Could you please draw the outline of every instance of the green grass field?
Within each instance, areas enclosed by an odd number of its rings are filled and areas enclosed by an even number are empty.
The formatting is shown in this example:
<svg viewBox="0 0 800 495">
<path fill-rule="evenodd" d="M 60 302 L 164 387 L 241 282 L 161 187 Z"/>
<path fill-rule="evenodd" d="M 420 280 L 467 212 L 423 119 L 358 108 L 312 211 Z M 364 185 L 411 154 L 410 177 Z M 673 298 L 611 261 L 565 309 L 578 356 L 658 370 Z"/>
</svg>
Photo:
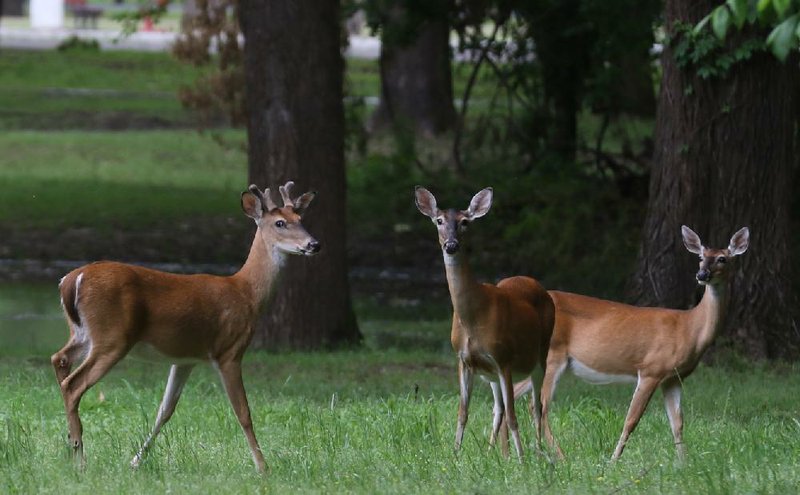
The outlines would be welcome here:
<svg viewBox="0 0 800 495">
<path fill-rule="evenodd" d="M 689 458 L 685 466 L 677 463 L 660 394 L 656 395 L 618 464 L 608 461 L 620 432 L 632 390 L 626 385 L 593 387 L 567 375 L 560 383 L 552 419 L 553 429 L 569 458 L 554 465 L 532 451 L 533 435 L 525 402 L 517 402 L 527 454 L 523 465 L 487 447 L 492 402 L 488 385 L 477 382 L 465 442 L 460 456 L 452 453 L 458 391 L 453 351 L 402 351 L 383 348 L 373 334 L 382 331 L 417 332 L 447 348 L 449 326 L 447 320 L 420 320 L 417 311 L 387 315 L 360 303 L 359 317 L 368 345 L 360 350 L 325 353 L 248 353 L 244 373 L 256 430 L 272 474 L 263 479 L 255 473 L 246 443 L 214 371 L 207 365 L 198 366 L 174 415 L 138 472 L 127 466 L 152 425 L 169 366 L 127 359 L 85 395 L 81 408 L 87 463 L 83 472 L 69 461 L 63 406 L 48 357 L 65 342 L 66 328 L 60 313 L 55 286 L 0 284 L 0 493 L 300 492 L 399 493 L 521 493 L 546 491 L 550 493 L 794 493 L 800 484 L 800 366 L 770 368 L 730 358 L 726 366 L 702 366 L 686 381 L 683 401 Z"/>
<path fill-rule="evenodd" d="M 669 429 L 659 397 L 655 398 L 618 464 L 607 462 L 619 434 L 631 389 L 623 386 L 591 387 L 566 378 L 561 385 L 552 424 L 569 459 L 553 465 L 531 452 L 532 433 L 527 414 L 522 413 L 523 435 L 529 454 L 522 465 L 486 449 L 492 402 L 486 385 L 476 387 L 465 444 L 459 457 L 451 451 L 458 395 L 452 355 L 365 350 L 353 352 L 288 354 L 251 353 L 246 360 L 245 377 L 257 432 L 272 472 L 265 480 L 255 473 L 244 438 L 214 373 L 206 366 L 196 371 L 174 415 L 140 470 L 133 473 L 127 465 L 153 421 L 167 373 L 167 366 L 124 362 L 86 395 L 81 408 L 88 465 L 83 473 L 69 463 L 63 407 L 47 356 L 3 359 L 0 363 L 0 423 L 0 491 L 7 493 L 74 493 L 215 492 L 236 493 L 260 491 L 391 493 L 511 493 L 545 491 L 559 493 L 609 493 L 618 491 L 672 493 L 793 493 L 800 484 L 800 428 L 797 405 L 800 383 L 797 366 L 780 373 L 757 367 L 736 371 L 703 367 L 687 383 L 684 402 L 689 459 L 685 466 L 676 465 Z"/>
<path fill-rule="evenodd" d="M 155 131 L 132 131 L 121 133 L 98 131 L 93 132 L 61 131 L 55 132 L 13 131 L 0 134 L 0 190 L 0 224 L 23 224 L 28 227 L 88 226 L 107 227 L 115 225 L 140 226 L 159 220 L 180 218 L 192 215 L 230 215 L 239 213 L 237 197 L 246 184 L 246 154 L 238 147 L 222 147 L 210 138 L 190 130 L 159 130 Z M 243 140 L 243 133 L 232 131 L 224 133 L 232 140 Z"/>
</svg>

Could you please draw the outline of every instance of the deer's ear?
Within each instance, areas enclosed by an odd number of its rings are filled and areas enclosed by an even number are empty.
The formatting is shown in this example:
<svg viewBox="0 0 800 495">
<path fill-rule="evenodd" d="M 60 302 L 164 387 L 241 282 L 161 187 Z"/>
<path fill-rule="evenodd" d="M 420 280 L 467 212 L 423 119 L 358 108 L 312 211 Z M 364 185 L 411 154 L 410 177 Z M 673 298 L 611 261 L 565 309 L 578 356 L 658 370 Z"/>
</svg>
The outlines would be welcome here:
<svg viewBox="0 0 800 495">
<path fill-rule="evenodd" d="M 743 254 L 748 249 L 749 245 L 749 229 L 746 227 L 744 227 L 738 231 L 734 234 L 730 240 L 728 248 L 731 256 L 737 256 Z"/>
<path fill-rule="evenodd" d="M 296 213 L 302 215 L 308 207 L 317 194 L 316 191 L 310 191 L 305 193 L 296 199 L 294 201 L 293 207 Z"/>
<path fill-rule="evenodd" d="M 703 251 L 703 247 L 700 239 L 698 235 L 691 229 L 684 225 L 681 228 L 683 241 L 685 246 L 688 251 L 695 254 L 702 255 Z"/>
<path fill-rule="evenodd" d="M 263 207 L 259 198 L 251 192 L 243 192 L 241 196 L 241 206 L 243 211 L 251 218 L 257 221 L 260 220 L 263 214 Z"/>
<path fill-rule="evenodd" d="M 464 212 L 470 220 L 473 220 L 481 217 L 487 214 L 491 207 L 493 198 L 493 190 L 490 186 L 476 193 L 472 199 L 469 208 Z"/>
<path fill-rule="evenodd" d="M 415 191 L 415 200 L 417 208 L 422 214 L 427 216 L 432 219 L 436 217 L 438 213 L 437 203 L 435 198 L 431 192 L 421 186 L 416 186 Z"/>
</svg>

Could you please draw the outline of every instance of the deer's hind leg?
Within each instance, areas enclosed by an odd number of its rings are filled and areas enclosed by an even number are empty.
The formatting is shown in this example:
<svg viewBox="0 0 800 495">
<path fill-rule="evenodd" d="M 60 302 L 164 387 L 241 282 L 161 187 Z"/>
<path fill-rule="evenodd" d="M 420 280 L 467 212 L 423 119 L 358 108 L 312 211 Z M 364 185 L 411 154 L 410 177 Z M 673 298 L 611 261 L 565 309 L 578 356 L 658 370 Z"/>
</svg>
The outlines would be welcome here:
<svg viewBox="0 0 800 495">
<path fill-rule="evenodd" d="M 491 380 L 490 384 L 492 391 L 494 403 L 492 428 L 489 442 L 490 448 L 494 446 L 504 419 L 505 410 L 500 383 Z M 503 453 L 507 456 L 507 447 Z"/>
<path fill-rule="evenodd" d="M 87 355 L 91 345 L 88 340 L 77 338 L 73 330 L 69 340 L 62 349 L 51 356 L 51 363 L 54 369 L 57 381 L 59 385 L 69 376 L 75 363 L 80 361 Z"/>
<path fill-rule="evenodd" d="M 63 380 L 60 385 L 65 405 L 69 430 L 69 440 L 75 454 L 83 458 L 82 425 L 78 411 L 80 402 L 84 393 L 99 380 L 121 359 L 127 354 L 129 347 L 125 341 L 120 342 L 113 342 L 107 345 L 93 345 L 83 363 Z"/>
</svg>

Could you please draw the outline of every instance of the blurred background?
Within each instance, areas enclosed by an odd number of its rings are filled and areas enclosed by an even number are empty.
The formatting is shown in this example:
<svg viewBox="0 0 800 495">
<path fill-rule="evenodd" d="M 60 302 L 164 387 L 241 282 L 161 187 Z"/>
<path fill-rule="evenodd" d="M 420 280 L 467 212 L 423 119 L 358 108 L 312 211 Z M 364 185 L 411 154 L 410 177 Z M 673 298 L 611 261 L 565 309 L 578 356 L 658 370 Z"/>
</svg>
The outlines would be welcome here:
<svg viewBox="0 0 800 495">
<path fill-rule="evenodd" d="M 448 349 L 450 304 L 434 227 L 414 208 L 413 186 L 423 184 L 435 194 L 441 207 L 466 208 L 473 193 L 486 186 L 495 187 L 493 210 L 471 228 L 467 242 L 473 270 L 487 282 L 518 273 L 536 277 L 547 287 L 646 305 L 689 308 L 697 301 L 696 258 L 681 246 L 680 225 L 690 225 L 710 247 L 725 247 L 733 232 L 746 225 L 752 233 L 750 250 L 737 262 L 726 326 L 715 348 L 755 359 L 796 359 L 800 345 L 795 315 L 798 276 L 793 268 L 800 206 L 795 198 L 800 106 L 797 47 L 798 2 L 766 1 L 622 0 L 347 0 L 322 6 L 300 1 L 189 0 L 185 1 L 2 0 L 0 23 L 0 345 L 5 353 L 52 353 L 66 338 L 55 285 L 63 274 L 82 263 L 103 259 L 121 260 L 179 272 L 233 273 L 243 262 L 255 227 L 240 211 L 239 194 L 250 182 L 272 189 L 290 179 L 319 193 L 305 223 L 326 248 L 318 258 L 293 261 L 273 311 L 265 316 L 254 346 L 267 349 L 322 349 L 361 343 L 372 348 Z"/>
</svg>

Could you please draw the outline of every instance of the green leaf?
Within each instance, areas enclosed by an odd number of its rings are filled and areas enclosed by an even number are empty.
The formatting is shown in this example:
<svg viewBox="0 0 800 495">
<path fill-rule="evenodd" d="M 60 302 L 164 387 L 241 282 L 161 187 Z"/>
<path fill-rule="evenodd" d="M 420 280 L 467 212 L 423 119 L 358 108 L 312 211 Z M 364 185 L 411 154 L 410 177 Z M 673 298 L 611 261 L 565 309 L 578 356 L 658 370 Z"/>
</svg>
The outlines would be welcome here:
<svg viewBox="0 0 800 495">
<path fill-rule="evenodd" d="M 778 15 L 779 19 L 784 19 L 787 12 L 792 4 L 792 0 L 772 0 L 773 6 Z"/>
<path fill-rule="evenodd" d="M 790 51 L 798 46 L 798 39 L 795 33 L 798 27 L 798 14 L 794 14 L 776 26 L 769 35 L 767 39 L 767 44 L 770 48 L 775 56 L 782 61 L 785 61 Z"/>
<path fill-rule="evenodd" d="M 733 16 L 734 22 L 737 28 L 741 29 L 746 21 L 748 16 L 749 4 L 748 0 L 727 0 L 726 4 L 730 10 Z"/>
<path fill-rule="evenodd" d="M 712 29 L 717 38 L 721 40 L 725 39 L 730 23 L 730 12 L 725 5 L 721 5 L 712 11 L 711 25 L 712 23 Z"/>
<path fill-rule="evenodd" d="M 699 21 L 693 29 L 693 34 L 699 34 L 705 27 L 709 22 L 711 19 L 711 14 L 709 14 Z"/>
<path fill-rule="evenodd" d="M 759 0 L 757 4 L 757 11 L 760 17 L 761 16 L 766 15 L 768 8 L 769 10 L 772 6 L 772 0 Z"/>
</svg>

